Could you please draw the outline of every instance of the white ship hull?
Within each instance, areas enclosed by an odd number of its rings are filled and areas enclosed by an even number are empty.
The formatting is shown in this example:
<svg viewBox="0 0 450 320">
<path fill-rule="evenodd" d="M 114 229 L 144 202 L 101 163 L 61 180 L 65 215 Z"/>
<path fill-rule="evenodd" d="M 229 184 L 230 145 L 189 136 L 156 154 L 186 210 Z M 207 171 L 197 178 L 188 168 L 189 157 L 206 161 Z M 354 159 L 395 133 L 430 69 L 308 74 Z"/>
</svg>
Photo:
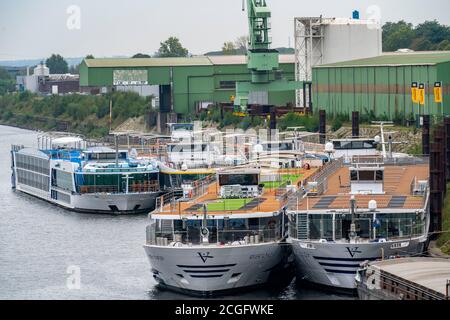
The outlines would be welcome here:
<svg viewBox="0 0 450 320">
<path fill-rule="evenodd" d="M 88 213 L 122 214 L 147 213 L 155 209 L 156 198 L 159 194 L 158 192 L 144 193 L 114 194 L 86 194 L 80 195 L 67 193 L 63 191 L 58 191 L 60 198 L 63 198 L 64 200 L 53 199 L 49 193 L 23 184 L 17 183 L 16 186 L 16 190 L 20 191 L 73 211 Z"/>
<path fill-rule="evenodd" d="M 280 275 L 290 281 L 294 276 L 287 271 L 292 270 L 291 250 L 289 245 L 277 243 L 265 243 L 263 244 L 219 247 L 214 245 L 210 246 L 180 247 L 165 247 L 149 245 L 143 246 L 150 261 L 154 279 L 163 287 L 185 293 L 200 295 L 207 295 L 223 293 L 239 289 L 260 286 L 273 282 L 284 282 L 276 277 Z"/>
<path fill-rule="evenodd" d="M 297 279 L 307 281 L 322 286 L 331 287 L 339 289 L 354 290 L 356 289 L 355 277 L 361 263 L 367 260 L 371 261 L 381 259 L 383 253 L 384 257 L 397 256 L 405 256 L 420 255 L 426 250 L 427 240 L 426 236 L 383 243 L 359 243 L 355 244 L 347 243 L 322 243 L 292 239 L 292 247 L 295 258 L 296 264 Z"/>
</svg>

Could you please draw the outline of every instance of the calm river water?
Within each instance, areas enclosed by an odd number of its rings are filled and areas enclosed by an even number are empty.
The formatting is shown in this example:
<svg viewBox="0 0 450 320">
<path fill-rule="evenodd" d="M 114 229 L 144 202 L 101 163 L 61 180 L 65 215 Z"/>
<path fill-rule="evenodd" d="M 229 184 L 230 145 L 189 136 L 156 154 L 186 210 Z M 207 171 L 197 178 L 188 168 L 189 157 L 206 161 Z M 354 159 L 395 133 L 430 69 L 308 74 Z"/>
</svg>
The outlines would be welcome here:
<svg viewBox="0 0 450 320">
<path fill-rule="evenodd" d="M 37 146 L 36 132 L 4 126 L 0 126 L 0 299 L 189 299 L 189 297 L 157 289 L 151 275 L 149 265 L 142 246 L 145 240 L 146 215 L 128 216 L 90 215 L 71 212 L 54 206 L 36 198 L 11 190 L 10 149 L 11 144 L 22 144 L 26 146 Z M 226 297 L 226 299 L 348 299 L 349 297 L 329 294 L 309 289 L 299 288 L 293 283 L 283 291 L 258 290 L 243 294 Z M 67 271 L 74 266 L 80 270 L 80 289 L 69 289 L 67 285 L 69 275 Z"/>
</svg>

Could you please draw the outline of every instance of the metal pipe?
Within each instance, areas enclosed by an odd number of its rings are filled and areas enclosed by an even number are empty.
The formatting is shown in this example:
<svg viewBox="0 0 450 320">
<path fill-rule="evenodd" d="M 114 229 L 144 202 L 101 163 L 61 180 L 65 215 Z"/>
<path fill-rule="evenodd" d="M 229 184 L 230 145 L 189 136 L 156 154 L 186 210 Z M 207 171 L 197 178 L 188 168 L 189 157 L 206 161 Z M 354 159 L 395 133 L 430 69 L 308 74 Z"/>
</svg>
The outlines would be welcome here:
<svg viewBox="0 0 450 320">
<path fill-rule="evenodd" d="M 357 138 L 360 136 L 359 127 L 359 112 L 355 111 L 353 112 L 352 113 L 352 136 L 353 138 Z"/>
<path fill-rule="evenodd" d="M 326 111 L 324 110 L 320 110 L 319 113 L 319 130 L 320 144 L 325 144 L 326 138 Z"/>
<path fill-rule="evenodd" d="M 423 118 L 422 137 L 422 144 L 423 150 L 422 150 L 423 155 L 427 156 L 430 155 L 430 116 L 428 115 L 424 115 Z"/>
</svg>

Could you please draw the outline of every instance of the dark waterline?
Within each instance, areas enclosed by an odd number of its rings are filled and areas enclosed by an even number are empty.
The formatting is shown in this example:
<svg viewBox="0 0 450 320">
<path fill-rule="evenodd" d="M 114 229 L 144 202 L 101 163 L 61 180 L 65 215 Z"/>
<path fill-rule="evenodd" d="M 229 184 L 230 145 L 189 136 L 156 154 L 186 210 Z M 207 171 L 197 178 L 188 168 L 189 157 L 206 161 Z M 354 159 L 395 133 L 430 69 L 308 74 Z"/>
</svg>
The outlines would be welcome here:
<svg viewBox="0 0 450 320">
<path fill-rule="evenodd" d="M 11 190 L 10 150 L 11 144 L 20 144 L 36 147 L 36 132 L 10 127 L 0 126 L 0 299 L 191 299 L 191 297 L 159 290 L 151 276 L 150 267 L 142 247 L 145 240 L 146 215 L 126 216 L 93 215 L 74 213 L 52 205 L 36 198 Z M 220 298 L 235 299 L 352 299 L 352 297 L 334 294 L 298 287 L 293 282 L 289 287 L 281 291 L 261 290 Z M 81 272 L 81 285 L 79 290 L 68 289 L 67 283 L 69 275 L 66 270 L 71 266 L 79 267 Z"/>
</svg>

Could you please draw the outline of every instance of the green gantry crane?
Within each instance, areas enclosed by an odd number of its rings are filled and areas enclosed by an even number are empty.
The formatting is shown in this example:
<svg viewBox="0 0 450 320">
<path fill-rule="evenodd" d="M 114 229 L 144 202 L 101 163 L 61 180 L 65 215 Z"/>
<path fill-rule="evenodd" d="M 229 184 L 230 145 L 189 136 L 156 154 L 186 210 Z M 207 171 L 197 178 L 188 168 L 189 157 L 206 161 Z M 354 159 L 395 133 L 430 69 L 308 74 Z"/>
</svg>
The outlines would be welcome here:
<svg viewBox="0 0 450 320">
<path fill-rule="evenodd" d="M 288 81 L 280 77 L 279 64 L 279 54 L 277 50 L 270 49 L 271 43 L 271 38 L 269 37 L 271 12 L 265 0 L 243 0 L 243 11 L 245 11 L 245 1 L 247 5 L 249 28 L 249 45 L 247 53 L 247 62 L 248 68 L 251 72 L 251 82 L 236 82 L 236 93 L 234 103 L 236 112 L 246 112 L 249 101 L 250 92 L 267 94 L 267 100 L 270 92 L 281 91 L 289 91 L 303 88 L 303 82 L 293 81 Z"/>
</svg>

